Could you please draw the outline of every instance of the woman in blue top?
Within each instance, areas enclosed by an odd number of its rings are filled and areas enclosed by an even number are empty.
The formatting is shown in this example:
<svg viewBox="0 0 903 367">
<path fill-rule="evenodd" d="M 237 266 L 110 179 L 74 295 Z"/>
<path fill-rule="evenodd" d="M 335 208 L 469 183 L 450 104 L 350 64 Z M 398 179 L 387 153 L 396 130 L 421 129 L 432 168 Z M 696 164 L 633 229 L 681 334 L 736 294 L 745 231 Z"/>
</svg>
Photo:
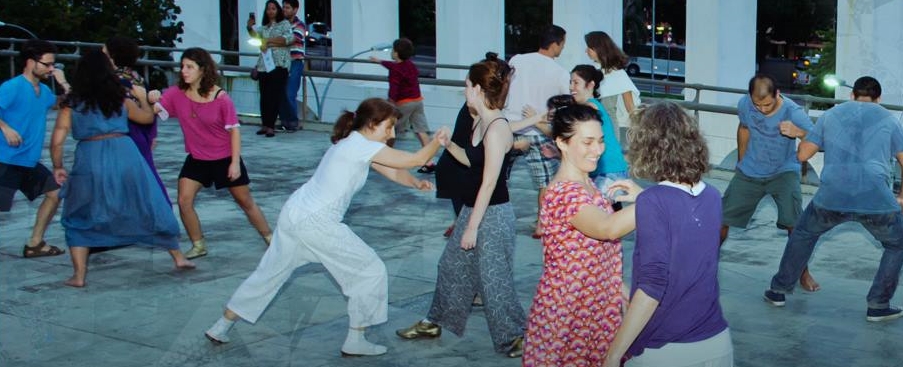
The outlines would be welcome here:
<svg viewBox="0 0 903 367">
<path fill-rule="evenodd" d="M 64 201 L 61 219 L 73 266 L 73 275 L 64 284 L 74 287 L 84 287 L 90 248 L 123 246 L 133 244 L 155 245 L 168 251 L 177 269 L 192 269 L 196 266 L 183 255 L 178 246 L 179 227 L 168 201 L 158 184 L 153 172 L 129 136 L 129 120 L 142 124 L 151 124 L 155 121 L 153 111 L 144 97 L 146 93 L 143 88 L 134 85 L 131 92 L 137 99 L 127 98 L 126 90 L 122 87 L 110 61 L 101 51 L 92 51 L 81 57 L 74 78 L 72 91 L 59 111 L 52 137 L 51 150 L 54 177 L 59 185 L 63 185 L 60 196 Z M 63 166 L 63 148 L 69 131 L 77 143 L 72 168 L 67 171 Z"/>
<path fill-rule="evenodd" d="M 596 170 L 589 174 L 601 192 L 606 193 L 611 183 L 628 177 L 628 166 L 623 154 L 621 145 L 618 140 L 610 117 L 599 100 L 600 95 L 598 89 L 603 77 L 603 73 L 591 65 L 578 65 L 572 69 L 569 89 L 576 102 L 592 107 L 598 111 L 603 130 L 605 150 L 598 162 Z"/>
</svg>

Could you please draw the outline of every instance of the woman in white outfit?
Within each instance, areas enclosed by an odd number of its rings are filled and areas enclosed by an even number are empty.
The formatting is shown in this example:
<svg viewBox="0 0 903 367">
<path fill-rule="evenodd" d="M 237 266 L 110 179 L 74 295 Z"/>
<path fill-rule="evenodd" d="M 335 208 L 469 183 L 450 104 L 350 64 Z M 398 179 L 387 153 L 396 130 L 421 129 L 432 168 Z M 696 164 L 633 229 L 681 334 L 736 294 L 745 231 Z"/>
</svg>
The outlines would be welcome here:
<svg viewBox="0 0 903 367">
<path fill-rule="evenodd" d="M 368 342 L 363 335 L 365 327 L 385 322 L 387 318 L 388 289 L 385 265 L 373 250 L 341 222 L 353 196 L 365 184 L 370 167 L 397 183 L 422 190 L 432 190 L 432 182 L 416 179 L 406 169 L 420 167 L 433 158 L 440 146 L 440 140 L 448 135 L 448 128 L 440 129 L 430 143 L 414 154 L 387 147 L 386 142 L 394 137 L 394 125 L 400 114 L 394 106 L 385 100 L 374 98 L 362 101 L 355 112 L 345 111 L 336 122 L 332 138 L 334 145 L 328 149 L 310 180 L 294 192 L 283 206 L 271 244 L 257 268 L 236 291 L 228 303 L 223 315 L 204 335 L 216 344 L 229 342 L 227 333 L 238 318 L 254 323 L 295 269 L 311 262 L 322 263 L 339 285 L 348 298 L 349 332 L 341 351 L 343 355 L 380 355 L 386 352 L 386 347 Z"/>
<path fill-rule="evenodd" d="M 618 140 L 622 142 L 626 141 L 621 136 L 620 127 L 627 127 L 630 122 L 630 115 L 641 103 L 639 90 L 634 84 L 624 69 L 627 65 L 629 58 L 615 43 L 607 33 L 600 31 L 594 31 L 586 34 L 584 38 L 587 46 L 586 52 L 589 58 L 595 62 L 599 63 L 604 74 L 604 78 L 599 85 L 600 100 L 612 120 Z"/>
</svg>

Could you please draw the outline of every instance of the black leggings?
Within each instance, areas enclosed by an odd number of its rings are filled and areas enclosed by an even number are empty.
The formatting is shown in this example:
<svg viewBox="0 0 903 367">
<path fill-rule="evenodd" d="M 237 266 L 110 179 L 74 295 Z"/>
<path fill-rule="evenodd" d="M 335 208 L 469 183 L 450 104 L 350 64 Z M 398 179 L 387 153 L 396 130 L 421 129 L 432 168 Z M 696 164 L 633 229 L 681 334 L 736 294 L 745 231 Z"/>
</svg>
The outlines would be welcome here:
<svg viewBox="0 0 903 367">
<path fill-rule="evenodd" d="M 280 105 L 285 98 L 288 73 L 286 68 L 278 67 L 270 72 L 263 72 L 259 73 L 260 108 L 261 122 L 264 127 L 274 128 Z"/>
</svg>

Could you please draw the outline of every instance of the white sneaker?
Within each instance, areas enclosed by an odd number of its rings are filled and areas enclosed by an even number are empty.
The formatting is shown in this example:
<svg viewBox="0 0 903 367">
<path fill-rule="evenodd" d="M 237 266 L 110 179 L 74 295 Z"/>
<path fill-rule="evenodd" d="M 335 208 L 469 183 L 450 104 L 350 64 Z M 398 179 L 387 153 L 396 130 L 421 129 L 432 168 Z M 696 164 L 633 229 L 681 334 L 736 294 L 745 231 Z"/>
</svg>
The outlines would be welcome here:
<svg viewBox="0 0 903 367">
<path fill-rule="evenodd" d="M 372 356 L 381 355 L 387 353 L 387 347 L 369 342 L 365 340 L 357 340 L 359 341 L 352 342 L 346 341 L 341 350 L 342 357 Z"/>
<path fill-rule="evenodd" d="M 227 320 L 222 316 L 213 326 L 205 332 L 205 337 L 209 340 L 215 344 L 222 344 L 230 342 L 230 338 L 226 335 L 234 324 L 234 321 Z"/>
</svg>

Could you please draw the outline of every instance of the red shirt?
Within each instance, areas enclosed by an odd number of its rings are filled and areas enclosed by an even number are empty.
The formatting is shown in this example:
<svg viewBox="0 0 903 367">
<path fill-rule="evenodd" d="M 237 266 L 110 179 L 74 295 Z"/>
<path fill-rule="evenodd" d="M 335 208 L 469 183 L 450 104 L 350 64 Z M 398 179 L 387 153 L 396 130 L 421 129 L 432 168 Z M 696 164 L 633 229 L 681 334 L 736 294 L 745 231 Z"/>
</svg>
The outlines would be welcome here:
<svg viewBox="0 0 903 367">
<path fill-rule="evenodd" d="M 419 99 L 421 96 L 418 77 L 419 73 L 417 68 L 410 59 L 399 62 L 389 61 L 382 61 L 380 64 L 389 70 L 389 89 L 388 96 L 390 100 L 396 102 L 413 99 Z"/>
</svg>

